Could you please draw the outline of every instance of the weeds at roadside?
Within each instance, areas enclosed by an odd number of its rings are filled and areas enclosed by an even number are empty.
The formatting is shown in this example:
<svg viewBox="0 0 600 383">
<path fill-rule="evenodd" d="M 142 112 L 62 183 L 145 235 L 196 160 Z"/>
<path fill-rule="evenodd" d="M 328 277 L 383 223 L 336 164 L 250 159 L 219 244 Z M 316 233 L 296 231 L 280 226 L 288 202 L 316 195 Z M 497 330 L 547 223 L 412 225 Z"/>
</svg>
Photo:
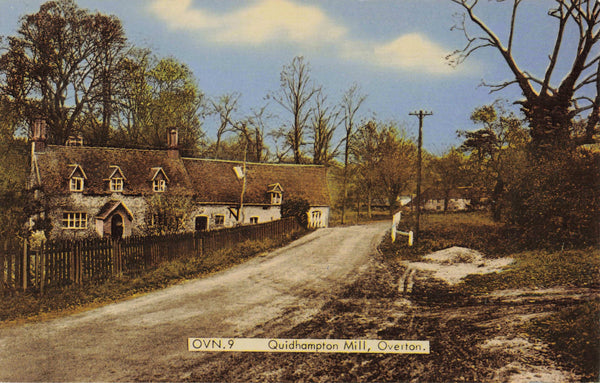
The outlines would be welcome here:
<svg viewBox="0 0 600 383">
<path fill-rule="evenodd" d="M 200 257 L 185 257 L 161 264 L 156 268 L 145 272 L 139 275 L 125 276 L 111 279 L 99 284 L 74 285 L 50 289 L 43 294 L 32 292 L 21 293 L 17 295 L 3 297 L 0 307 L 0 322 L 20 321 L 27 319 L 34 319 L 40 315 L 49 314 L 56 315 L 63 311 L 71 311 L 110 303 L 179 283 L 183 281 L 208 275 L 238 264 L 263 252 L 280 247 L 302 236 L 306 232 L 295 232 L 280 240 L 248 241 L 239 244 L 231 248 L 218 250 Z"/>
</svg>

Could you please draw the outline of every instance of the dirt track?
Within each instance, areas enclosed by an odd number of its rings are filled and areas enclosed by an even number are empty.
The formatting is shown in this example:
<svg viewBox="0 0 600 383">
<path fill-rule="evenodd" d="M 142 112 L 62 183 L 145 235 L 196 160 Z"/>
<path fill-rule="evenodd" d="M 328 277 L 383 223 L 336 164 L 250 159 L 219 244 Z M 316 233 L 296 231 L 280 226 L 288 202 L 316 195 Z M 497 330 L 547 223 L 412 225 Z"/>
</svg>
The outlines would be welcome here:
<svg viewBox="0 0 600 383">
<path fill-rule="evenodd" d="M 35 324 L 0 329 L 0 381 L 83 381 L 180 380 L 189 379 L 192 373 L 189 367 L 207 364 L 219 364 L 218 355 L 187 352 L 187 337 L 255 337 L 272 336 L 308 320 L 319 311 L 322 305 L 354 281 L 368 268 L 370 258 L 387 227 L 387 222 L 370 225 L 323 229 L 306 236 L 282 249 L 206 279 L 192 281 L 134 299 L 69 317 Z"/>
</svg>

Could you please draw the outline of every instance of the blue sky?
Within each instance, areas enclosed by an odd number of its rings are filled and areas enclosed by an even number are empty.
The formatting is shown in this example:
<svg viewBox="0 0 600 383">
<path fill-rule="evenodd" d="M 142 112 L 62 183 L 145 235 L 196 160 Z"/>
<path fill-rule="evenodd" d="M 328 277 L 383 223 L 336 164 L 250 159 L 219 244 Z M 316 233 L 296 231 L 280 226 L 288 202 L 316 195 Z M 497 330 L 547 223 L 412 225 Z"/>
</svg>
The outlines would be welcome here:
<svg viewBox="0 0 600 383">
<path fill-rule="evenodd" d="M 448 0 L 302 0 L 265 0 L 245 1 L 209 0 L 78 0 L 82 8 L 115 15 L 122 21 L 128 38 L 135 45 L 148 48 L 161 57 L 172 56 L 191 67 L 203 92 L 211 98 L 230 92 L 241 92 L 239 118 L 266 103 L 265 96 L 279 88 L 279 75 L 283 66 L 290 63 L 294 56 L 301 55 L 310 63 L 312 78 L 323 87 L 330 102 L 338 102 L 343 92 L 356 82 L 367 97 L 360 112 L 361 117 L 376 116 L 383 120 L 395 120 L 404 125 L 409 134 L 416 135 L 418 127 L 417 119 L 408 115 L 412 111 L 421 109 L 433 111 L 434 115 L 424 120 L 424 147 L 437 155 L 460 142 L 455 130 L 475 129 L 468 117 L 475 107 L 503 98 L 513 101 L 521 96 L 516 86 L 494 94 L 479 84 L 510 80 L 510 74 L 495 50 L 480 50 L 466 62 L 456 68 L 449 67 L 442 57 L 465 45 L 462 32 L 450 30 L 462 9 Z M 516 56 L 520 67 L 538 75 L 543 73 L 553 40 L 554 25 L 546 14 L 554 1 L 530 0 L 524 3 L 519 18 Z M 37 12 L 43 0 L 0 0 L 0 35 L 14 35 L 21 15 Z M 510 12 L 510 2 L 480 1 L 480 15 L 501 37 L 505 38 Z M 281 107 L 271 103 L 270 110 L 279 116 L 271 125 L 285 124 L 289 117 Z M 207 120 L 203 126 L 209 137 L 214 138 L 215 121 Z M 553 83 L 559 82 L 568 62 L 561 62 Z M 568 42 L 563 48 L 566 54 L 576 46 Z"/>
</svg>

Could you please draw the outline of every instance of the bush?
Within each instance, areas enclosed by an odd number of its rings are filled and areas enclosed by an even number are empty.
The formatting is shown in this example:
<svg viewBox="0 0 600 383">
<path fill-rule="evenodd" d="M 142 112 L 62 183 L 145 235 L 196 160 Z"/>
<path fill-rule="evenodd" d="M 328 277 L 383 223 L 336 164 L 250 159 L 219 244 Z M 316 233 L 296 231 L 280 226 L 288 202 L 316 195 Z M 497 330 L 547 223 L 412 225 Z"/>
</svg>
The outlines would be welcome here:
<svg viewBox="0 0 600 383">
<path fill-rule="evenodd" d="M 288 198 L 290 199 L 285 199 L 281 206 L 281 214 L 282 218 L 291 217 L 296 217 L 300 225 L 305 228 L 308 227 L 308 212 L 310 208 L 310 205 L 307 200 L 300 198 Z"/>
<path fill-rule="evenodd" d="M 563 152 L 529 160 L 529 166 L 517 177 L 515 182 L 509 185 L 505 198 L 507 207 L 506 216 L 508 223 L 519 226 L 530 245 L 549 247 L 579 247 L 597 244 L 600 234 L 599 230 L 600 220 L 600 199 L 598 191 L 600 187 L 600 154 L 582 150 L 571 152 Z"/>
</svg>

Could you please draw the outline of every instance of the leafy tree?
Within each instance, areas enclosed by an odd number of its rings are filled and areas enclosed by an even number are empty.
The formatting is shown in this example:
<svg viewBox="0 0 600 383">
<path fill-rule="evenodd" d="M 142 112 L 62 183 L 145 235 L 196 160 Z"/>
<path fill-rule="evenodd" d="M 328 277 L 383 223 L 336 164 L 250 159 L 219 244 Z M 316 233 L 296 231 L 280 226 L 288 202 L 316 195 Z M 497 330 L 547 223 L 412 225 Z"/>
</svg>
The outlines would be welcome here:
<svg viewBox="0 0 600 383">
<path fill-rule="evenodd" d="M 196 154 L 203 142 L 204 134 L 201 127 L 201 119 L 204 113 L 204 96 L 197 86 L 197 82 L 193 74 L 187 66 L 173 58 L 159 59 L 152 56 L 146 51 L 136 50 L 123 63 L 123 74 L 121 87 L 129 90 L 122 97 L 119 119 L 120 125 L 118 137 L 120 145 L 127 146 L 162 148 L 166 147 L 167 130 L 173 127 L 178 128 L 180 149 L 190 154 Z"/>
<path fill-rule="evenodd" d="M 377 123 L 374 121 L 370 121 L 361 126 L 352 137 L 351 144 L 351 154 L 352 162 L 356 164 L 356 172 L 353 172 L 357 179 L 355 188 L 355 192 L 366 196 L 367 214 L 368 218 L 372 218 L 372 205 L 374 197 L 378 194 L 377 189 L 379 185 L 377 177 L 377 172 L 381 156 L 378 150 L 379 140 L 379 133 L 377 130 Z"/>
<path fill-rule="evenodd" d="M 482 128 L 474 131 L 459 131 L 459 136 L 464 136 L 465 140 L 459 149 L 463 152 L 470 154 L 470 162 L 471 184 L 478 192 L 489 196 L 494 219 L 500 220 L 501 216 L 503 194 L 508 183 L 517 169 L 524 165 L 525 157 L 525 147 L 528 141 L 527 130 L 522 127 L 521 122 L 515 115 L 506 111 L 503 103 L 498 101 L 496 103 L 476 108 L 470 118 L 475 124 L 482 125 Z"/>
<path fill-rule="evenodd" d="M 392 124 L 381 129 L 378 147 L 378 151 L 381 157 L 377 167 L 377 172 L 378 180 L 381 184 L 389 204 L 391 215 L 397 207 L 397 199 L 403 191 L 407 189 L 414 176 L 414 169 L 417 153 L 417 149 L 415 143 L 407 137 Z"/>
<path fill-rule="evenodd" d="M 492 48 L 498 52 L 502 61 L 507 65 L 513 76 L 511 80 L 498 84 L 491 85 L 493 92 L 517 83 L 525 99 L 519 102 L 531 128 L 532 148 L 541 153 L 548 152 L 551 156 L 554 149 L 568 149 L 572 144 L 592 143 L 598 131 L 600 116 L 600 87 L 598 73 L 600 73 L 600 56 L 598 48 L 598 42 L 600 38 L 600 2 L 593 0 L 554 0 L 554 6 L 546 14 L 556 22 L 556 30 L 552 49 L 548 56 L 549 60 L 542 77 L 535 76 L 531 73 L 541 72 L 539 68 L 524 69 L 517 61 L 514 52 L 515 45 L 524 39 L 517 34 L 519 22 L 519 7 L 523 1 L 515 0 L 511 2 L 511 16 L 507 23 L 508 32 L 505 41 L 476 13 L 480 5 L 477 0 L 451 0 L 465 11 L 461 22 L 454 27 L 464 32 L 467 44 L 463 49 L 455 52 L 450 58 L 453 63 L 458 64 L 462 62 L 475 51 L 484 48 Z M 552 79 L 557 77 L 556 69 L 558 60 L 570 60 L 571 64 L 567 73 L 558 84 L 552 83 Z M 587 112 L 585 131 L 583 135 L 574 137 L 574 128 L 573 119 Z M 577 48 L 570 51 L 568 59 L 562 46 L 568 41 L 577 41 Z M 479 31 L 480 35 L 471 35 L 467 24 L 467 20 Z M 496 7 L 502 6 L 505 1 L 498 1 Z"/>
<path fill-rule="evenodd" d="M 8 97 L 21 117 L 30 120 L 39 115 L 46 117 L 49 127 L 49 139 L 51 143 L 63 144 L 67 137 L 76 132 L 85 110 L 101 109 L 104 121 L 100 141 L 106 141 L 106 132 L 112 99 L 110 79 L 112 71 L 126 43 L 121 23 L 117 18 L 98 13 L 94 14 L 79 8 L 73 0 L 59 0 L 43 3 L 37 13 L 24 16 L 16 36 L 9 36 L 5 53 L 0 56 L 0 91 Z"/>
<path fill-rule="evenodd" d="M 462 152 L 455 148 L 452 148 L 442 156 L 431 159 L 428 165 L 432 172 L 433 187 L 438 190 L 444 193 L 444 211 L 447 211 L 449 201 L 451 192 L 461 187 L 468 186 L 467 159 Z"/>
</svg>

